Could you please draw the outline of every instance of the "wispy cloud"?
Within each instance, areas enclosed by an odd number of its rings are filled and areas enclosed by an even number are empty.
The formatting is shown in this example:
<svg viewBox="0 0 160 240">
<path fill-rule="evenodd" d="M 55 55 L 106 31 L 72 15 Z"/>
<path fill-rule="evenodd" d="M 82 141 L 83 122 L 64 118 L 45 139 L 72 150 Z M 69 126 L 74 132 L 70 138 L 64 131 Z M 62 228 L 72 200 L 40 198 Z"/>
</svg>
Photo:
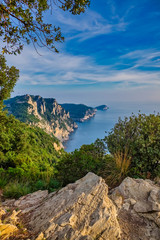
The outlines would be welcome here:
<svg viewBox="0 0 160 240">
<path fill-rule="evenodd" d="M 132 61 L 133 67 L 131 68 L 146 67 L 160 68 L 160 51 L 155 49 L 144 49 L 142 50 L 137 50 L 129 52 L 126 54 L 121 56 L 120 58 L 122 61 L 125 60 L 130 60 Z"/>
<path fill-rule="evenodd" d="M 81 84 L 84 85 L 100 83 L 115 83 L 123 85 L 124 84 L 133 85 L 131 84 L 144 85 L 152 85 L 150 84 L 160 85 L 160 71 L 145 71 L 131 67 L 131 68 L 119 70 L 115 69 L 115 65 L 98 65 L 93 58 L 85 56 L 76 56 L 66 53 L 55 55 L 45 52 L 44 52 L 42 57 L 37 55 L 35 52 L 28 48 L 18 57 L 14 56 L 10 56 L 9 61 L 10 64 L 15 64 L 21 71 L 21 75 L 19 83 L 27 85 L 66 85 L 68 84 L 73 85 L 77 85 Z M 138 51 L 134 51 L 136 52 L 129 53 L 120 57 L 119 61 L 126 59 L 135 59 L 136 62 L 135 65 L 146 64 L 145 60 L 150 62 L 154 59 L 155 63 L 159 62 L 158 53 L 153 53 L 149 55 L 149 51 L 143 55 L 142 59 L 138 58 L 140 57 L 142 52 Z"/>
<path fill-rule="evenodd" d="M 119 31 L 125 31 L 127 26 L 128 26 L 128 22 L 125 21 L 123 17 L 121 18 L 111 18 L 109 19 L 105 18 L 101 15 L 96 12 L 91 10 L 87 10 L 87 12 L 80 16 L 72 16 L 68 13 L 63 13 L 57 9 L 56 14 L 56 23 L 60 25 L 61 26 L 64 33 L 65 34 L 70 32 L 70 36 L 66 37 L 67 40 L 78 39 L 79 41 L 83 41 L 97 36 L 102 35 L 108 34 Z"/>
</svg>

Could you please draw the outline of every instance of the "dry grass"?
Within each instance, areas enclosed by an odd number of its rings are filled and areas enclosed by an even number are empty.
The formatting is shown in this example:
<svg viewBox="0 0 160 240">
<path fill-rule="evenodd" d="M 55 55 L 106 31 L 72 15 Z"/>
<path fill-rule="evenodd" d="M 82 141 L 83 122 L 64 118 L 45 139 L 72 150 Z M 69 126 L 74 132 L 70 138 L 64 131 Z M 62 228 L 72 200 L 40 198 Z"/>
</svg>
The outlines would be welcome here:
<svg viewBox="0 0 160 240">
<path fill-rule="evenodd" d="M 114 153 L 114 158 L 116 163 L 116 167 L 120 170 L 120 177 L 122 177 L 126 175 L 128 171 L 128 169 L 131 163 L 131 157 L 129 156 L 129 152 L 127 148 L 126 147 L 124 152 L 125 153 L 121 152 L 120 151 L 115 154 Z"/>
</svg>

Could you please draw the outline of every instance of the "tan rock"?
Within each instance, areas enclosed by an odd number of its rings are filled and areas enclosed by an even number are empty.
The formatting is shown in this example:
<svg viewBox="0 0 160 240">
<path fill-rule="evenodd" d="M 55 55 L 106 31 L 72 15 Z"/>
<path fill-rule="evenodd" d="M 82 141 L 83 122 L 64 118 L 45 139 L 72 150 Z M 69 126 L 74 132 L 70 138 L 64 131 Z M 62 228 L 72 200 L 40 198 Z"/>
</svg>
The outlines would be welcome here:
<svg viewBox="0 0 160 240">
<path fill-rule="evenodd" d="M 0 227 L 0 239 L 3 240 L 7 239 L 15 234 L 18 230 L 19 229 L 15 226 L 10 224 L 2 224 L 1 222 Z"/>
<path fill-rule="evenodd" d="M 43 191 L 39 190 L 39 191 L 29 194 L 20 198 L 14 202 L 14 207 L 16 207 L 22 210 L 22 213 L 26 213 L 32 211 L 30 210 L 34 209 L 41 204 L 42 201 L 48 196 L 48 192 L 47 190 Z"/>
<path fill-rule="evenodd" d="M 111 193 L 111 198 L 117 206 L 117 201 L 116 196 L 121 196 L 124 200 L 124 201 L 118 215 L 119 220 L 121 228 L 123 233 L 122 239 L 140 240 L 138 239 L 148 240 L 152 239 L 159 240 L 160 238 L 160 187 L 153 182 L 149 180 L 137 179 L 133 179 L 128 177 Z"/>
<path fill-rule="evenodd" d="M 50 194 L 41 201 L 39 201 L 38 206 L 34 201 L 35 207 L 30 210 L 27 215 L 29 230 L 37 237 L 42 231 L 45 239 L 60 240 L 64 239 L 75 240 L 87 240 L 101 239 L 116 240 L 120 239 L 120 230 L 119 225 L 117 219 L 117 213 L 116 208 L 112 202 L 107 196 L 108 192 L 108 188 L 103 179 L 99 177 L 92 173 L 88 173 L 85 177 L 72 184 L 67 185 L 66 187 L 55 193 Z M 18 205 L 24 209 L 25 205 L 26 207 L 25 198 L 22 205 L 22 200 L 19 201 Z M 31 195 L 26 198 L 36 199 Z M 43 196 L 43 191 L 41 193 Z M 35 194 L 38 196 L 38 193 Z"/>
</svg>

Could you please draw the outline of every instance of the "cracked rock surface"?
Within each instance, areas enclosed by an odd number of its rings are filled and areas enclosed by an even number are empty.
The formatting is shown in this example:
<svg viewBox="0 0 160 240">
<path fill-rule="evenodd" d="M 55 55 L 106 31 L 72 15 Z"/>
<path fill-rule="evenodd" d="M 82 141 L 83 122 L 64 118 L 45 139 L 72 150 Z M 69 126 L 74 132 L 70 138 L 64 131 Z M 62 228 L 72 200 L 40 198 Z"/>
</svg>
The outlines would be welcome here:
<svg viewBox="0 0 160 240">
<path fill-rule="evenodd" d="M 0 213 L 0 220 L 1 233 L 6 223 L 16 227 L 8 231 L 10 237 L 14 231 L 14 238 L 9 239 L 45 240 L 132 240 L 160 240 L 160 187 L 150 180 L 134 179 L 128 177 L 124 179 L 120 186 L 114 189 L 108 194 L 108 187 L 102 178 L 92 173 L 88 173 L 86 176 L 72 184 L 70 184 L 56 192 L 48 194 L 48 191 L 38 191 L 24 196 L 17 200 L 9 200 L 2 203 L 2 207 Z M 17 225 L 17 222 L 22 223 L 26 229 L 24 234 L 24 229 L 18 229 L 20 224 Z M 6 209 L 12 210 L 8 217 Z M 4 238 L 8 239 L 5 231 Z M 6 214 L 6 220 L 4 221 L 4 214 Z M 19 231 L 19 236 L 16 231 Z"/>
</svg>

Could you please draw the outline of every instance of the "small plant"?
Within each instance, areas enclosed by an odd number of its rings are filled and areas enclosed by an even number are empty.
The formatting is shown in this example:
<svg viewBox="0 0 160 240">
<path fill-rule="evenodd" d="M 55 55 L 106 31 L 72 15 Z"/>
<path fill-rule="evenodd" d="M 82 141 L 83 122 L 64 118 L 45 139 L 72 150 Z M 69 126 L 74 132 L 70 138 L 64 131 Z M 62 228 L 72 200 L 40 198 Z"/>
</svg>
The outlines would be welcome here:
<svg viewBox="0 0 160 240">
<path fill-rule="evenodd" d="M 120 151 L 118 151 L 118 152 L 114 154 L 114 158 L 116 163 L 117 169 L 118 167 L 120 174 L 119 172 L 119 176 L 120 178 L 126 176 L 126 175 L 128 171 L 128 169 L 131 163 L 131 156 L 129 156 L 129 153 L 127 148 L 125 148 L 124 153 Z"/>
<path fill-rule="evenodd" d="M 18 198 L 31 192 L 31 190 L 30 186 L 28 186 L 27 182 L 26 184 L 20 183 L 16 181 L 15 182 L 11 182 L 7 184 L 4 188 L 3 193 L 4 197 L 8 198 L 12 197 L 13 198 Z"/>
</svg>

